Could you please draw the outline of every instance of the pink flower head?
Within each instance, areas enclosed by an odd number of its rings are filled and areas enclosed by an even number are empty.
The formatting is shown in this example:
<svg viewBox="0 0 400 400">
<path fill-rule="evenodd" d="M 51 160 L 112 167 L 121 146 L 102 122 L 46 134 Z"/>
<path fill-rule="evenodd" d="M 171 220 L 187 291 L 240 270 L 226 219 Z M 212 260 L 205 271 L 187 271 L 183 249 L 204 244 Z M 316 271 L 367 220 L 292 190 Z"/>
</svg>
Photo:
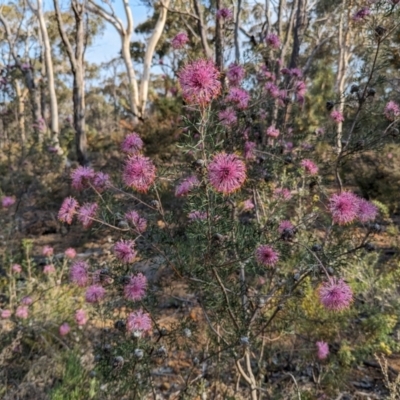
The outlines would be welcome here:
<svg viewBox="0 0 400 400">
<path fill-rule="evenodd" d="M 365 222 L 372 221 L 376 218 L 378 212 L 378 208 L 372 203 L 362 198 L 359 199 L 358 208 L 358 218 L 361 222 Z"/>
<path fill-rule="evenodd" d="M 71 197 L 67 197 L 69 198 L 65 198 L 62 204 L 58 214 L 58 218 L 61 222 L 65 222 L 69 224 L 71 224 L 74 216 L 79 205 L 77 201 L 73 198 Z"/>
<path fill-rule="evenodd" d="M 51 257 L 53 254 L 54 253 L 54 249 L 50 246 L 47 245 L 43 247 L 42 252 L 43 256 L 47 257 Z"/>
<path fill-rule="evenodd" d="M 10 318 L 12 314 L 11 310 L 2 310 L 1 315 L 0 315 L 2 319 L 6 319 Z"/>
<path fill-rule="evenodd" d="M 21 299 L 21 304 L 22 304 L 26 306 L 30 306 L 33 302 L 33 300 L 30 296 L 26 296 Z"/>
<path fill-rule="evenodd" d="M 133 132 L 126 136 L 121 145 L 121 150 L 125 153 L 126 153 L 130 155 L 135 155 L 139 153 L 142 150 L 143 146 L 143 142 L 139 135 L 137 133 Z"/>
<path fill-rule="evenodd" d="M 229 20 L 233 18 L 233 13 L 230 9 L 226 8 L 221 8 L 223 9 L 219 9 L 216 14 L 217 18 L 220 18 L 225 20 Z"/>
<path fill-rule="evenodd" d="M 353 222 L 357 218 L 359 210 L 359 198 L 354 194 L 350 192 L 343 192 L 339 194 L 335 194 L 330 197 L 329 204 L 329 209 L 331 213 L 334 222 L 340 225 L 344 225 Z"/>
<path fill-rule="evenodd" d="M 256 144 L 255 142 L 247 141 L 246 141 L 244 145 L 244 158 L 248 161 L 254 160 L 256 158 L 255 154 Z"/>
<path fill-rule="evenodd" d="M 86 291 L 85 298 L 88 303 L 97 303 L 101 301 L 104 297 L 106 293 L 105 289 L 102 286 L 98 285 L 93 285 L 88 287 Z"/>
<path fill-rule="evenodd" d="M 49 265 L 45 265 L 43 269 L 43 273 L 46 274 L 52 274 L 56 272 L 54 265 L 50 264 Z"/>
<path fill-rule="evenodd" d="M 273 126 L 271 126 L 267 129 L 266 134 L 266 135 L 272 138 L 276 138 L 278 137 L 280 133 L 279 129 L 278 129 Z"/>
<path fill-rule="evenodd" d="M 79 326 L 82 326 L 86 324 L 88 319 L 86 313 L 83 309 L 78 309 L 75 313 L 75 320 Z"/>
<path fill-rule="evenodd" d="M 274 197 L 280 199 L 282 199 L 286 201 L 291 199 L 292 196 L 290 190 L 286 188 L 276 188 L 274 191 Z"/>
<path fill-rule="evenodd" d="M 190 176 L 182 181 L 176 188 L 175 192 L 175 196 L 177 197 L 181 197 L 185 196 L 194 188 L 200 184 L 199 179 L 195 176 Z"/>
<path fill-rule="evenodd" d="M 278 262 L 279 258 L 279 253 L 272 248 L 271 246 L 265 245 L 260 245 L 256 250 L 255 254 L 257 262 L 265 266 L 272 267 Z"/>
<path fill-rule="evenodd" d="M 211 184 L 215 190 L 224 194 L 229 194 L 239 189 L 243 184 L 246 178 L 246 167 L 243 161 L 242 161 L 234 154 L 219 153 L 215 155 L 213 159 L 208 166 L 208 176 Z"/>
<path fill-rule="evenodd" d="M 284 75 L 290 75 L 290 69 L 285 67 L 286 68 L 281 69 L 280 72 Z"/>
<path fill-rule="evenodd" d="M 293 231 L 294 227 L 294 225 L 288 220 L 283 220 L 279 225 L 278 227 L 278 231 L 281 235 L 282 234 L 289 231 Z"/>
<path fill-rule="evenodd" d="M 337 110 L 333 110 L 330 115 L 330 116 L 334 122 L 338 123 L 338 124 L 344 121 L 344 117 L 342 113 L 341 112 Z"/>
<path fill-rule="evenodd" d="M 89 265 L 84 261 L 77 261 L 71 266 L 70 271 L 70 278 L 71 282 L 81 287 L 85 287 L 87 284 L 89 279 L 88 275 L 88 271 Z"/>
<path fill-rule="evenodd" d="M 76 253 L 75 249 L 71 248 L 67 248 L 69 249 L 66 249 L 64 253 L 65 255 L 68 259 L 72 259 L 75 258 L 77 253 Z"/>
<path fill-rule="evenodd" d="M 393 121 L 397 118 L 396 117 L 400 116 L 400 107 L 397 103 L 393 101 L 389 101 L 386 105 L 384 111 L 384 113 L 387 119 L 391 121 Z"/>
<path fill-rule="evenodd" d="M 126 185 L 135 189 L 140 192 L 147 192 L 150 187 L 153 183 L 155 179 L 156 175 L 156 169 L 152 161 L 148 158 L 141 155 L 136 155 L 129 158 L 126 163 L 124 169 L 123 175 L 123 179 Z"/>
<path fill-rule="evenodd" d="M 359 22 L 365 19 L 365 17 L 369 16 L 371 13 L 370 9 L 366 7 L 363 7 L 363 8 L 356 12 L 352 17 L 353 21 L 358 22 Z"/>
<path fill-rule="evenodd" d="M 26 319 L 28 318 L 29 311 L 27 306 L 18 306 L 16 310 L 15 315 L 17 318 Z"/>
<path fill-rule="evenodd" d="M 245 76 L 245 71 L 243 67 L 235 63 L 232 63 L 228 68 L 227 74 L 226 75 L 231 86 L 238 86 L 244 78 Z"/>
<path fill-rule="evenodd" d="M 304 96 L 307 90 L 307 88 L 305 82 L 301 81 L 299 81 L 295 84 L 295 88 L 297 95 Z"/>
<path fill-rule="evenodd" d="M 265 88 L 274 99 L 278 98 L 280 94 L 279 88 L 274 84 L 270 82 L 268 82 L 267 84 L 266 82 Z"/>
<path fill-rule="evenodd" d="M 147 278 L 141 273 L 139 273 L 139 274 L 130 278 L 130 282 L 125 286 L 124 291 L 125 298 L 129 300 L 135 301 L 139 301 L 145 296 L 147 285 Z"/>
<path fill-rule="evenodd" d="M 220 74 L 214 63 L 210 60 L 200 59 L 188 64 L 179 72 L 179 80 L 183 93 L 183 97 L 188 104 L 197 105 L 204 107 L 219 95 L 221 88 L 221 84 L 218 79 Z"/>
<path fill-rule="evenodd" d="M 278 49 L 280 46 L 280 41 L 279 37 L 275 34 L 271 33 L 266 36 L 265 40 L 268 46 L 270 46 L 274 49 Z"/>
<path fill-rule="evenodd" d="M 142 233 L 146 231 L 147 226 L 147 222 L 145 218 L 143 218 L 135 211 L 130 211 L 125 214 L 125 217 L 138 233 Z"/>
<path fill-rule="evenodd" d="M 206 213 L 208 212 L 195 211 L 188 213 L 188 218 L 192 221 L 199 220 L 203 220 L 207 219 L 208 214 Z"/>
<path fill-rule="evenodd" d="M 322 341 L 317 341 L 319 342 L 316 342 L 317 351 L 317 355 L 318 359 L 322 360 L 326 358 L 329 354 L 329 347 L 327 343 Z"/>
<path fill-rule="evenodd" d="M 107 189 L 111 184 L 109 175 L 106 173 L 101 172 L 97 172 L 94 176 L 92 183 L 95 189 L 100 193 Z"/>
<path fill-rule="evenodd" d="M 290 70 L 290 74 L 294 77 L 298 78 L 302 78 L 303 74 L 301 70 L 298 68 L 293 68 L 291 69 Z"/>
<path fill-rule="evenodd" d="M 171 44 L 174 49 L 180 49 L 184 47 L 189 40 L 189 39 L 186 33 L 182 32 L 180 32 L 172 39 Z"/>
<path fill-rule="evenodd" d="M 218 116 L 220 121 L 225 127 L 229 127 L 233 125 L 237 122 L 237 117 L 235 111 L 231 108 L 226 108 L 228 109 L 219 112 Z"/>
<path fill-rule="evenodd" d="M 252 200 L 253 199 L 248 199 L 243 202 L 243 206 L 242 207 L 244 211 L 250 210 L 254 208 L 255 206 Z"/>
<path fill-rule="evenodd" d="M 300 164 L 301 166 L 305 171 L 307 173 L 310 175 L 314 175 L 318 174 L 319 169 L 317 165 L 312 161 L 308 159 L 303 159 Z"/>
<path fill-rule="evenodd" d="M 65 336 L 69 333 L 71 329 L 68 323 L 63 323 L 59 328 L 59 332 L 60 336 Z"/>
<path fill-rule="evenodd" d="M 125 263 L 132 263 L 136 257 L 137 253 L 134 249 L 135 242 L 132 240 L 119 240 L 114 246 L 114 252 L 117 258 L 121 261 Z"/>
<path fill-rule="evenodd" d="M 353 300 L 353 294 L 351 288 L 341 279 L 338 280 L 334 277 L 327 280 L 329 281 L 323 283 L 319 288 L 318 292 L 320 301 L 325 308 L 332 311 L 340 311 L 348 308 Z"/>
<path fill-rule="evenodd" d="M 236 104 L 239 109 L 245 109 L 248 107 L 248 103 L 250 99 L 250 97 L 247 91 L 243 89 L 234 87 L 230 88 L 229 92 L 226 98 L 226 102 L 230 102 Z"/>
<path fill-rule="evenodd" d="M 17 264 L 13 264 L 15 265 L 12 265 L 12 271 L 15 273 L 21 273 L 22 269 L 21 265 Z"/>
<path fill-rule="evenodd" d="M 2 206 L 3 208 L 7 208 L 15 204 L 15 197 L 9 196 L 3 196 L 1 202 L 2 200 Z"/>
<path fill-rule="evenodd" d="M 96 215 L 98 207 L 97 203 L 86 203 L 80 207 L 77 214 L 78 214 L 77 218 L 82 224 L 84 228 L 88 228 L 93 223 L 93 219 Z"/>
<path fill-rule="evenodd" d="M 127 318 L 127 323 L 126 325 L 128 330 L 132 332 L 136 332 L 143 333 L 151 330 L 152 324 L 151 318 L 150 317 L 148 313 L 144 313 L 141 309 L 137 311 L 130 313 Z"/>
<path fill-rule="evenodd" d="M 80 166 L 71 172 L 72 186 L 74 188 L 77 190 L 82 190 L 90 186 L 90 184 L 95 175 L 95 173 L 93 169 L 89 167 L 81 166 Z"/>
</svg>

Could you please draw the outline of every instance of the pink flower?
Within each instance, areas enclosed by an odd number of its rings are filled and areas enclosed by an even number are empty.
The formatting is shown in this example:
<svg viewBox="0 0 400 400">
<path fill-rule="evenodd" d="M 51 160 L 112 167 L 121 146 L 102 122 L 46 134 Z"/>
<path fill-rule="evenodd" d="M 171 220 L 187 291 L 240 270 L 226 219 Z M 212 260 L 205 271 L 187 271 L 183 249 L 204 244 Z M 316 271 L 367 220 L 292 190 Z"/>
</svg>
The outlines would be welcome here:
<svg viewBox="0 0 400 400">
<path fill-rule="evenodd" d="M 45 265 L 43 269 L 43 273 L 46 274 L 52 274 L 56 272 L 55 267 L 51 264 L 47 265 Z"/>
<path fill-rule="evenodd" d="M 188 213 L 188 218 L 192 221 L 199 220 L 203 220 L 207 219 L 208 214 L 206 213 L 208 212 L 195 211 Z"/>
<path fill-rule="evenodd" d="M 125 298 L 129 300 L 135 301 L 139 301 L 145 296 L 147 285 L 147 278 L 141 273 L 139 273 L 139 274 L 130 278 L 130 283 L 125 286 L 124 291 Z"/>
<path fill-rule="evenodd" d="M 384 113 L 387 119 L 391 121 L 395 120 L 397 118 L 396 117 L 400 116 L 400 107 L 397 103 L 393 101 L 389 101 L 386 105 L 384 111 Z"/>
<path fill-rule="evenodd" d="M 150 159 L 141 155 L 136 155 L 129 158 L 126 163 L 124 169 L 123 175 L 123 179 L 125 183 L 128 187 L 132 187 L 140 192 L 147 192 L 150 187 L 153 183 L 155 179 L 156 168 Z"/>
<path fill-rule="evenodd" d="M 71 282 L 81 287 L 85 287 L 87 284 L 89 279 L 88 275 L 88 271 L 89 265 L 84 261 L 77 261 L 71 266 L 70 271 L 70 278 Z"/>
<path fill-rule="evenodd" d="M 107 189 L 111 184 L 109 175 L 106 173 L 101 172 L 97 172 L 94 176 L 92 183 L 95 189 L 100 193 Z"/>
<path fill-rule="evenodd" d="M 74 188 L 77 190 L 82 190 L 90 186 L 90 182 L 94 177 L 95 173 L 93 169 L 89 167 L 81 166 L 80 166 L 71 172 L 72 186 Z"/>
<path fill-rule="evenodd" d="M 281 234 L 284 234 L 282 233 L 293 231 L 294 227 L 294 225 L 288 220 L 284 220 L 279 224 L 278 228 L 278 232 Z"/>
<path fill-rule="evenodd" d="M 317 175 L 319 170 L 317 165 L 312 161 L 308 159 L 305 159 L 301 161 L 300 165 L 302 166 L 306 173 L 310 174 L 311 175 Z"/>
<path fill-rule="evenodd" d="M 221 18 L 225 20 L 228 20 L 233 18 L 233 13 L 230 9 L 226 8 L 221 8 L 223 9 L 219 9 L 216 14 L 217 18 Z"/>
<path fill-rule="evenodd" d="M 363 8 L 356 12 L 352 17 L 353 21 L 358 22 L 362 20 L 366 17 L 370 15 L 371 13 L 370 9 L 366 7 L 363 7 Z"/>
<path fill-rule="evenodd" d="M 330 116 L 334 122 L 339 123 L 340 123 L 344 121 L 344 117 L 342 113 L 341 112 L 337 110 L 333 110 L 330 115 Z"/>
<path fill-rule="evenodd" d="M 59 332 L 60 336 L 65 336 L 69 333 L 71 329 L 68 323 L 63 323 L 59 328 Z"/>
<path fill-rule="evenodd" d="M 301 70 L 298 68 L 294 68 L 290 69 L 290 71 L 291 75 L 297 78 L 302 78 L 303 74 Z"/>
<path fill-rule="evenodd" d="M 172 39 L 171 44 L 174 49 L 180 49 L 184 47 L 189 40 L 189 39 L 186 33 L 182 32 L 180 32 Z"/>
<path fill-rule="evenodd" d="M 96 215 L 98 207 L 97 203 L 86 203 L 80 207 L 77 214 L 78 214 L 77 218 L 82 224 L 84 228 L 88 228 L 93 223 L 93 219 Z"/>
<path fill-rule="evenodd" d="M 254 208 L 255 206 L 252 200 L 253 199 L 248 199 L 243 202 L 243 206 L 242 207 L 244 211 L 250 210 Z"/>
<path fill-rule="evenodd" d="M 320 301 L 325 308 L 332 311 L 340 311 L 345 309 L 349 307 L 353 299 L 353 294 L 351 288 L 341 279 L 338 280 L 334 277 L 325 282 L 321 285 L 318 291 Z"/>
<path fill-rule="evenodd" d="M 86 313 L 83 309 L 78 309 L 75 313 L 75 321 L 76 321 L 78 325 L 82 326 L 86 324 L 88 319 Z"/>
<path fill-rule="evenodd" d="M 280 133 L 279 129 L 278 129 L 273 126 L 271 126 L 267 129 L 266 134 L 266 135 L 273 138 L 277 138 L 278 137 Z"/>
<path fill-rule="evenodd" d="M 255 152 L 256 146 L 256 142 L 246 141 L 244 145 L 244 158 L 248 161 L 254 160 L 256 157 Z"/>
<path fill-rule="evenodd" d="M 69 249 L 66 249 L 64 253 L 65 255 L 68 259 L 72 259 L 75 258 L 77 253 L 76 253 L 75 249 L 71 248 L 67 248 Z"/>
<path fill-rule="evenodd" d="M 143 142 L 139 135 L 137 133 L 133 132 L 129 134 L 125 137 L 125 138 L 121 145 L 121 150 L 125 153 L 129 154 L 130 155 L 135 155 L 139 153 L 142 150 L 143 146 Z"/>
<path fill-rule="evenodd" d="M 239 189 L 243 184 L 246 178 L 246 167 L 243 161 L 242 161 L 234 154 L 218 153 L 220 154 L 215 155 L 213 159 L 208 166 L 208 176 L 211 184 L 215 190 L 224 194 L 229 194 Z"/>
<path fill-rule="evenodd" d="M 275 34 L 271 33 L 266 36 L 265 40 L 268 46 L 270 46 L 274 49 L 278 49 L 280 46 L 280 41 L 279 37 Z"/>
<path fill-rule="evenodd" d="M 130 313 L 127 318 L 127 329 L 132 332 L 137 332 L 141 333 L 145 332 L 150 331 L 152 326 L 152 322 L 150 317 L 148 313 L 143 313 L 142 309 L 137 311 Z"/>
<path fill-rule="evenodd" d="M 272 248 L 271 246 L 265 245 L 260 245 L 256 250 L 255 254 L 257 262 L 261 264 L 270 267 L 272 267 L 278 262 L 279 258 L 279 253 Z"/>
<path fill-rule="evenodd" d="M 290 190 L 286 188 L 276 188 L 274 191 L 274 197 L 277 198 L 282 199 L 286 201 L 291 199 L 292 196 Z"/>
<path fill-rule="evenodd" d="M 132 225 L 138 233 L 142 233 L 146 231 L 147 226 L 147 222 L 145 218 L 143 218 L 135 211 L 130 211 L 125 214 L 125 217 Z"/>
<path fill-rule="evenodd" d="M 350 192 L 343 192 L 339 194 L 335 194 L 330 197 L 329 204 L 329 209 L 332 215 L 333 221 L 334 222 L 340 225 L 344 225 L 353 222 L 357 217 L 359 210 L 359 198 L 354 194 Z"/>
<path fill-rule="evenodd" d="M 221 84 L 218 79 L 220 74 L 214 63 L 210 60 L 200 59 L 188 64 L 182 69 L 178 75 L 183 94 L 183 97 L 188 104 L 195 105 L 205 106 L 218 96 L 221 90 Z"/>
<path fill-rule="evenodd" d="M 106 293 L 105 289 L 102 286 L 98 285 L 91 285 L 93 286 L 89 286 L 86 290 L 85 298 L 88 303 L 97 303 L 101 301 L 104 297 Z"/>
<path fill-rule="evenodd" d="M 307 88 L 305 82 L 301 81 L 300 81 L 295 84 L 295 88 L 297 95 L 302 96 L 304 96 L 306 92 Z"/>
<path fill-rule="evenodd" d="M 18 306 L 16 310 L 15 315 L 17 318 L 26 319 L 28 318 L 29 310 L 28 312 L 28 307 L 24 306 Z"/>
<path fill-rule="evenodd" d="M 316 342 L 317 351 L 317 355 L 318 359 L 322 360 L 326 358 L 329 354 L 329 347 L 327 343 L 322 341 L 317 341 L 319 342 Z"/>
<path fill-rule="evenodd" d="M 11 310 L 2 310 L 1 315 L 0 315 L 2 319 L 6 319 L 10 318 L 12 314 Z"/>
<path fill-rule="evenodd" d="M 3 208 L 7 208 L 15 204 L 15 197 L 9 196 L 6 196 L 2 197 L 2 206 Z"/>
<path fill-rule="evenodd" d="M 230 102 L 236 104 L 239 109 L 245 109 L 248 107 L 248 103 L 250 99 L 248 92 L 243 89 L 233 87 L 231 88 L 230 88 L 229 92 L 226 98 L 225 97 L 226 102 Z"/>
<path fill-rule="evenodd" d="M 121 261 L 125 263 L 132 263 L 136 257 L 137 253 L 134 249 L 135 242 L 132 240 L 119 240 L 114 246 L 114 252 L 117 258 Z"/>
<path fill-rule="evenodd" d="M 21 273 L 22 269 L 21 265 L 17 264 L 14 264 L 12 267 L 12 271 L 15 273 Z"/>
<path fill-rule="evenodd" d="M 228 68 L 227 74 L 226 75 L 231 86 L 238 86 L 244 78 L 245 74 L 245 71 L 243 67 L 235 63 L 232 63 Z"/>
<path fill-rule="evenodd" d="M 21 304 L 22 304 L 26 306 L 30 306 L 33 302 L 33 300 L 30 296 L 26 296 L 21 299 Z"/>
<path fill-rule="evenodd" d="M 175 196 L 178 197 L 182 197 L 187 195 L 194 188 L 200 184 L 199 179 L 195 176 L 190 176 L 182 181 L 176 188 L 175 192 Z"/>
<path fill-rule="evenodd" d="M 279 88 L 274 84 L 270 82 L 268 82 L 267 84 L 266 82 L 265 88 L 270 94 L 275 99 L 279 97 L 280 93 Z"/>
<path fill-rule="evenodd" d="M 74 216 L 79 205 L 77 201 L 73 198 L 71 197 L 67 197 L 69 198 L 65 198 L 62 204 L 58 214 L 58 218 L 61 222 L 65 222 L 69 224 L 71 224 Z"/>
<path fill-rule="evenodd" d="M 358 218 L 361 222 L 365 222 L 372 221 L 376 218 L 378 212 L 378 208 L 372 203 L 362 198 L 359 199 L 358 208 Z"/>
<path fill-rule="evenodd" d="M 53 254 L 54 253 L 54 249 L 50 246 L 47 245 L 43 247 L 42 252 L 43 256 L 47 257 L 51 257 Z"/>
<path fill-rule="evenodd" d="M 237 117 L 235 111 L 231 108 L 229 108 L 225 110 L 219 112 L 218 116 L 220 121 L 225 127 L 229 127 L 233 125 L 237 122 Z"/>
</svg>

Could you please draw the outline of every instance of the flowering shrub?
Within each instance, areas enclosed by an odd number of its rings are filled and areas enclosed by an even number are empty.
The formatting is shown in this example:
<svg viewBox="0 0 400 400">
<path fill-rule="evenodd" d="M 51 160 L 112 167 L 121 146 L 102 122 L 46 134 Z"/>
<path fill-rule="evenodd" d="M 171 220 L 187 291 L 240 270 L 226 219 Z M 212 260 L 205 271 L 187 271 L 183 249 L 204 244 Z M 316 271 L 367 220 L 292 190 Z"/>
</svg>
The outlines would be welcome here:
<svg viewBox="0 0 400 400">
<path fill-rule="evenodd" d="M 268 33 L 252 65 L 230 64 L 224 77 L 211 60 L 201 58 L 185 64 L 178 73 L 180 88 L 186 106 L 182 121 L 181 148 L 187 159 L 172 169 L 143 155 L 146 147 L 137 133 L 128 134 L 119 146 L 122 152 L 120 170 L 112 176 L 88 166 L 73 168 L 70 177 L 73 193 L 62 201 L 58 214 L 59 222 L 69 225 L 76 224 L 86 230 L 106 228 L 115 233 L 107 266 L 97 266 L 94 261 L 77 259 L 74 249 L 67 249 L 62 261 L 57 264 L 52 248 L 42 249 L 46 262 L 41 279 L 33 279 L 28 256 L 23 266 L 11 261 L 7 277 L 11 287 L 9 306 L 1 310 L 1 318 L 26 329 L 33 324 L 40 331 L 48 331 L 64 344 L 75 333 L 104 322 L 103 339 L 92 337 L 93 367 L 102 382 L 114 382 L 103 390 L 114 397 L 128 394 L 134 398 L 145 398 L 155 390 L 154 376 L 180 351 L 185 352 L 188 365 L 180 371 L 179 389 L 183 395 L 203 390 L 195 382 L 206 384 L 206 376 L 234 370 L 245 398 L 259 399 L 264 391 L 272 391 L 270 366 L 290 357 L 287 343 L 292 341 L 301 357 L 299 368 L 311 363 L 324 380 L 323 368 L 339 377 L 356 359 L 380 350 L 388 353 L 400 348 L 391 335 L 398 321 L 396 314 L 400 307 L 395 290 L 396 268 L 378 270 L 380 259 L 372 240 L 388 220 L 381 206 L 344 184 L 342 165 L 359 151 L 376 151 L 376 145 L 391 141 L 390 133 L 399 123 L 399 107 L 395 101 L 371 101 L 372 85 L 380 68 L 376 63 L 384 37 L 378 33 L 372 35 L 376 51 L 368 74 L 359 78 L 361 88 L 341 100 L 356 105 L 346 112 L 328 103 L 317 137 L 310 132 L 306 138 L 296 134 L 300 115 L 307 102 L 307 84 L 301 69 L 285 65 L 272 57 L 283 44 L 276 34 Z M 173 323 L 167 321 L 160 305 L 167 297 L 177 299 L 190 311 L 179 311 Z M 34 307 L 50 297 L 53 301 L 52 320 L 48 320 Z M 361 129 L 372 108 L 377 130 L 371 133 Z M 185 46 L 189 38 L 180 32 L 171 43 L 175 50 Z M 370 15 L 370 9 L 363 8 L 352 17 L 358 24 Z M 7 196 L 2 199 L 3 209 L 11 210 L 15 203 L 14 197 Z M 15 289 L 16 276 L 26 275 L 27 287 Z M 217 18 L 228 20 L 233 16 L 229 9 L 220 9 Z M 67 312 L 58 313 L 60 300 L 71 305 Z M 158 271 L 154 274 L 140 266 L 146 261 Z M 263 52 L 272 55 L 268 63 L 261 63 Z M 177 285 L 183 285 L 183 297 L 175 295 Z M 330 150 L 324 154 L 316 148 L 323 145 Z M 386 286 L 391 289 L 383 294 L 377 292 Z M 365 304 L 369 295 L 372 299 L 370 309 Z M 164 200 L 173 198 L 173 206 Z"/>
</svg>

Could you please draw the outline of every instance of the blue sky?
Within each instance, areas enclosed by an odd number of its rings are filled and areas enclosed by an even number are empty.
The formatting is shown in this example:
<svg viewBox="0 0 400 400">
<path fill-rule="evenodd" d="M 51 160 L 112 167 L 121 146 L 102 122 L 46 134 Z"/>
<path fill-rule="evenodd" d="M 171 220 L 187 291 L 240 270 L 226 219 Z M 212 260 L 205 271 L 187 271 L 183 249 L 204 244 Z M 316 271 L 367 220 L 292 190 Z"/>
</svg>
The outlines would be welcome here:
<svg viewBox="0 0 400 400">
<path fill-rule="evenodd" d="M 85 55 L 86 60 L 93 63 L 100 63 L 108 61 L 118 56 L 121 49 L 121 45 L 118 33 L 114 27 L 105 21 L 105 27 L 104 34 L 97 39 L 90 48 L 88 48 Z M 138 0 L 131 0 L 129 3 L 131 7 L 135 27 L 140 23 L 147 19 L 150 15 L 151 11 Z M 112 4 L 117 15 L 124 23 L 126 22 L 125 15 L 121 0 L 113 0 Z M 135 33 L 132 38 L 135 39 Z M 101 0 L 97 0 L 101 4 Z M 106 9 L 108 8 L 104 5 Z"/>
</svg>

